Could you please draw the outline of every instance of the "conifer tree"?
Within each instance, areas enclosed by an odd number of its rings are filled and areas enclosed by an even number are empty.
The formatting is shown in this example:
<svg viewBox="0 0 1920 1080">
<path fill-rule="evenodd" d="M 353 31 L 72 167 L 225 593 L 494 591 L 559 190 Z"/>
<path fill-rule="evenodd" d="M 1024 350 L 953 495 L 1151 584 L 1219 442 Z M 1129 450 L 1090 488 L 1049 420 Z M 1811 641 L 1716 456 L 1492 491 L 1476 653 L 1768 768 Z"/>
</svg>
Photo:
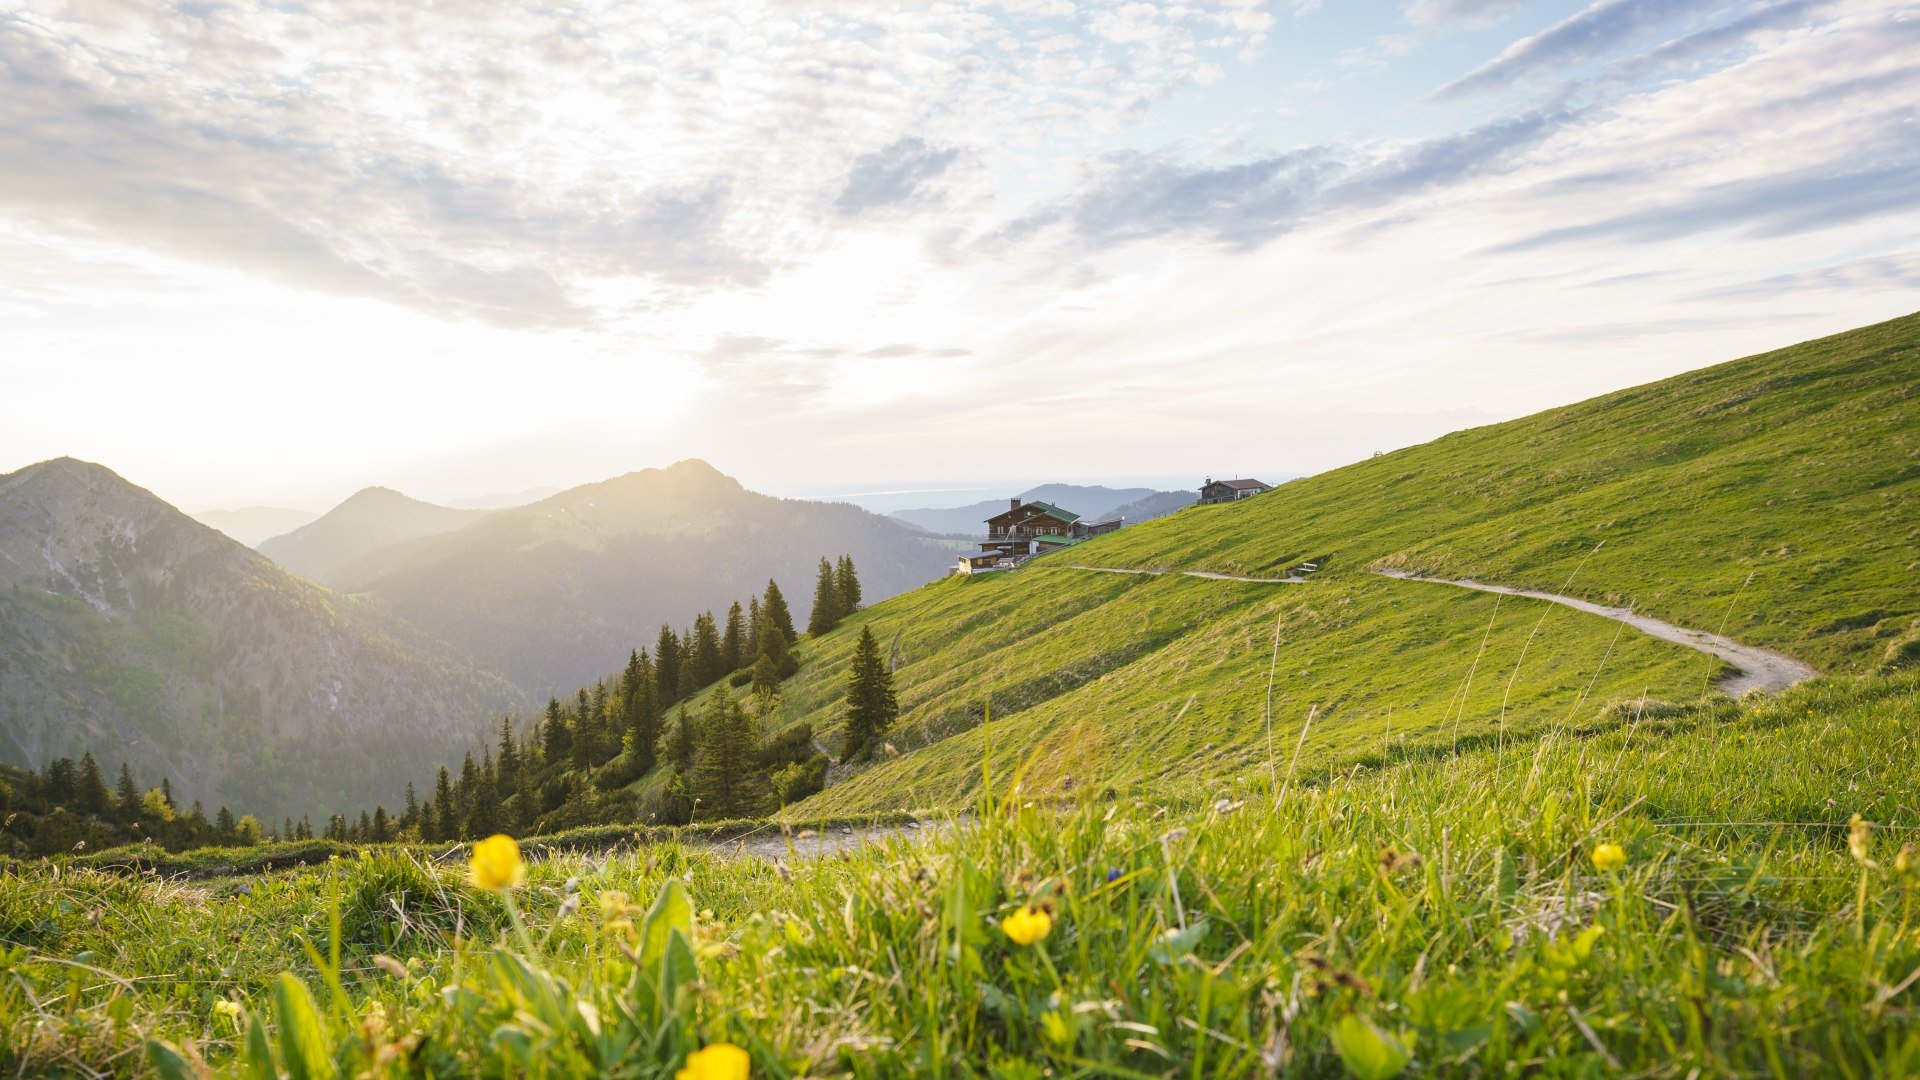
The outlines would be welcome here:
<svg viewBox="0 0 1920 1080">
<path fill-rule="evenodd" d="M 575 768 L 581 770 L 589 769 L 599 760 L 600 726 L 588 691 L 583 687 L 578 691 L 575 709 L 572 761 Z"/>
<path fill-rule="evenodd" d="M 284 841 L 292 841 L 295 837 L 295 832 L 292 820 L 289 815 L 283 820 L 283 824 L 281 832 L 277 839 Z"/>
<path fill-rule="evenodd" d="M 121 820 L 128 822 L 138 821 L 141 811 L 140 793 L 127 764 L 123 762 L 116 788 L 116 810 Z"/>
<path fill-rule="evenodd" d="M 635 655 L 628 668 L 622 753 L 627 760 L 626 772 L 628 783 L 654 768 L 660 731 L 661 704 L 657 696 L 653 667 L 647 655 L 643 652 Z"/>
<path fill-rule="evenodd" d="M 373 824 L 369 813 L 363 809 L 360 814 L 357 832 L 357 839 L 363 843 L 372 841 L 373 832 Z"/>
<path fill-rule="evenodd" d="M 448 839 L 458 839 L 465 835 L 464 826 L 472 814 L 479 776 L 478 770 L 470 751 L 464 754 L 460 775 L 453 790 L 456 830 Z"/>
<path fill-rule="evenodd" d="M 758 656 L 761 651 L 759 636 L 762 617 L 759 598 L 753 595 L 749 600 L 749 606 L 747 616 L 747 636 L 744 644 L 743 662 L 750 662 Z"/>
<path fill-rule="evenodd" d="M 571 746 L 570 733 L 564 718 L 561 705 L 556 698 L 550 698 L 542 731 L 544 760 L 549 766 L 566 762 Z"/>
<path fill-rule="evenodd" d="M 793 621 L 787 604 L 776 582 L 770 579 L 762 601 L 762 612 L 770 626 L 778 630 L 782 636 L 782 649 L 790 648 L 796 637 Z"/>
<path fill-rule="evenodd" d="M 500 728 L 496 766 L 496 793 L 503 798 L 509 796 L 518 786 L 519 755 L 511 724 L 511 717 L 503 717 Z"/>
<path fill-rule="evenodd" d="M 220 840 L 232 840 L 235 836 L 237 823 L 234 816 L 228 807 L 223 805 L 219 808 L 214 825 Z"/>
<path fill-rule="evenodd" d="M 690 788 L 696 800 L 696 816 L 708 819 L 749 817 L 759 809 L 766 784 L 758 774 L 758 742 L 752 721 L 724 686 L 715 693 L 702 717 L 699 742 Z"/>
<path fill-rule="evenodd" d="M 458 820 L 449 773 L 443 764 L 438 772 L 432 806 L 429 812 L 431 823 L 431 836 L 423 826 L 423 838 L 433 842 L 457 839 Z"/>
<path fill-rule="evenodd" d="M 298 834 L 297 839 L 306 840 L 311 840 L 313 837 L 309 818 L 304 815 L 298 827 Z M 196 816 L 205 817 L 200 812 L 196 804 Z"/>
<path fill-rule="evenodd" d="M 693 672 L 693 687 L 697 688 L 709 685 L 724 674 L 721 642 L 714 615 L 710 611 L 697 616 L 693 629 L 693 659 L 691 665 Z"/>
<path fill-rule="evenodd" d="M 401 829 L 417 828 L 421 825 L 420 818 L 420 809 L 414 785 L 409 781 L 406 790 L 405 803 L 400 823 Z M 425 839 L 424 832 L 420 838 Z"/>
<path fill-rule="evenodd" d="M 834 567 L 826 557 L 822 555 L 818 568 L 818 577 L 808 624 L 808 633 L 816 638 L 825 634 L 837 626 L 843 615 L 841 594 Z"/>
<path fill-rule="evenodd" d="M 721 636 L 721 655 L 723 671 L 729 674 L 738 670 L 754 658 L 746 652 L 746 630 L 745 617 L 738 601 L 734 601 L 729 608 L 724 629 Z"/>
<path fill-rule="evenodd" d="M 110 804 L 110 797 L 101 769 L 91 753 L 87 751 L 81 760 L 76 778 L 71 761 L 66 762 L 67 783 L 69 790 L 68 799 L 75 802 L 85 811 L 96 814 L 106 814 Z"/>
<path fill-rule="evenodd" d="M 850 555 L 843 554 L 839 558 L 835 576 L 836 589 L 839 594 L 840 608 L 843 614 L 850 614 L 860 609 L 862 599 L 861 588 L 854 562 Z"/>
<path fill-rule="evenodd" d="M 390 822 L 383 806 L 377 805 L 372 816 L 369 840 L 374 843 L 387 843 L 391 838 Z"/>
<path fill-rule="evenodd" d="M 851 665 L 845 708 L 846 732 L 842 755 L 842 764 L 869 758 L 879 737 L 897 718 L 898 708 L 891 677 L 870 627 L 863 627 Z"/>
<path fill-rule="evenodd" d="M 663 624 L 654 651 L 655 676 L 660 704 L 663 709 L 680 698 L 680 652 L 678 639 L 669 626 Z"/>
<path fill-rule="evenodd" d="M 75 763 L 69 758 L 62 757 L 54 760 L 47 765 L 45 782 L 49 803 L 58 806 L 77 806 L 83 809 L 88 809 L 80 796 L 77 786 Z M 82 758 L 82 765 L 93 761 L 90 751 Z M 103 779 L 100 786 L 103 805 L 105 801 L 105 787 Z M 93 771 L 98 774 L 98 765 L 94 762 Z"/>
<path fill-rule="evenodd" d="M 697 742 L 692 719 L 684 703 L 679 710 L 669 741 L 668 753 L 669 759 L 681 776 L 687 776 L 691 771 L 697 749 Z"/>
</svg>

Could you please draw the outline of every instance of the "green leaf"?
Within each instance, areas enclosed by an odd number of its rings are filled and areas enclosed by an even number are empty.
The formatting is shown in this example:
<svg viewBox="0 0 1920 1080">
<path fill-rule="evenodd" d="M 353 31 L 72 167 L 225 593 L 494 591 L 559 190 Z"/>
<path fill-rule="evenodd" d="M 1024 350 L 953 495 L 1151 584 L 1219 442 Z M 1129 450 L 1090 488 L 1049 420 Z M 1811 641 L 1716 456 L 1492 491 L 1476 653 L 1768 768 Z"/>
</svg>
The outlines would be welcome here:
<svg viewBox="0 0 1920 1080">
<path fill-rule="evenodd" d="M 182 1052 L 170 1043 L 156 1038 L 149 1038 L 146 1043 L 149 1060 L 155 1071 L 165 1080 L 198 1080 L 200 1074 Z"/>
<path fill-rule="evenodd" d="M 291 974 L 283 972 L 279 977 L 274 996 L 282 1054 L 288 1075 L 294 1080 L 330 1080 L 337 1075 L 335 1064 L 328 1050 L 324 1030 L 312 996 L 303 983 Z"/>
<path fill-rule="evenodd" d="M 650 968 L 659 964 L 665 956 L 670 932 L 676 930 L 690 942 L 693 936 L 693 909 L 681 882 L 670 878 L 646 916 L 642 932 L 641 965 Z"/>
<path fill-rule="evenodd" d="M 245 1068 L 245 1075 L 255 1080 L 275 1080 L 278 1074 L 272 1049 L 263 1023 L 258 1012 L 253 1012 L 251 1017 L 241 1057 Z"/>
<path fill-rule="evenodd" d="M 1390 1080 L 1402 1072 L 1411 1060 L 1412 1053 L 1411 1040 L 1405 1036 L 1388 1033 L 1358 1014 L 1349 1014 L 1336 1025 L 1332 1033 L 1332 1040 L 1339 1055 L 1350 1071 L 1361 1080 Z"/>
</svg>

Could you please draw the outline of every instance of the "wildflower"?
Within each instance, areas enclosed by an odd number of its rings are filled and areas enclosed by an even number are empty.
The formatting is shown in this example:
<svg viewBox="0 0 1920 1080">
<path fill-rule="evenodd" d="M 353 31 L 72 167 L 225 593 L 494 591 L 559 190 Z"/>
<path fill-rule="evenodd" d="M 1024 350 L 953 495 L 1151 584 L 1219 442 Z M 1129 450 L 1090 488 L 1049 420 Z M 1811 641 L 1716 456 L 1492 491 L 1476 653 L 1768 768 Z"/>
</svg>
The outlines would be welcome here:
<svg viewBox="0 0 1920 1080">
<path fill-rule="evenodd" d="M 1897 874 L 1904 877 L 1920 869 L 1920 853 L 1913 844 L 1909 843 L 1903 845 L 1895 857 L 1893 867 Z"/>
<path fill-rule="evenodd" d="M 1052 922 L 1050 914 L 1043 909 L 1036 909 L 1029 905 L 1024 905 L 1001 920 L 1001 927 L 1009 939 L 1018 945 L 1029 946 L 1043 939 L 1050 933 Z"/>
<path fill-rule="evenodd" d="M 1877 864 L 1869 858 L 1872 825 L 1855 812 L 1849 820 L 1848 848 L 1853 859 L 1865 868 L 1877 868 Z"/>
<path fill-rule="evenodd" d="M 1122 871 L 1118 868 L 1111 868 L 1107 873 L 1106 878 L 1106 882 L 1110 884 L 1118 880 L 1122 875 Z"/>
<path fill-rule="evenodd" d="M 238 1002 L 223 999 L 215 1003 L 214 1008 L 215 1015 L 231 1023 L 237 1030 L 243 1022 L 244 1010 Z"/>
<path fill-rule="evenodd" d="M 1604 872 L 1611 872 L 1623 868 L 1627 861 L 1626 853 L 1620 845 L 1613 843 L 1603 843 L 1596 846 L 1591 855 L 1592 865 Z"/>
<path fill-rule="evenodd" d="M 685 1067 L 676 1071 L 674 1080 L 747 1080 L 750 1073 L 750 1058 L 746 1051 L 729 1043 L 722 1042 L 709 1045 L 689 1054 Z"/>
<path fill-rule="evenodd" d="M 517 842 L 512 838 L 503 834 L 496 834 L 474 844 L 470 866 L 470 880 L 474 887 L 490 891 L 500 891 L 518 886 L 525 878 L 525 867 Z"/>
</svg>

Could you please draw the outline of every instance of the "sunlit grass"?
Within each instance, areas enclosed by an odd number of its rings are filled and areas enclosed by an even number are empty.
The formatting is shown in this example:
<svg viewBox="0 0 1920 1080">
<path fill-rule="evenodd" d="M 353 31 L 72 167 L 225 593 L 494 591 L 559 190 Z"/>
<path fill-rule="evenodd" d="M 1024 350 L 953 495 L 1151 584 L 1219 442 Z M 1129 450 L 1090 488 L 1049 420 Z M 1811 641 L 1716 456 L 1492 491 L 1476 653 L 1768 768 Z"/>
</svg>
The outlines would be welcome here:
<svg viewBox="0 0 1920 1080">
<path fill-rule="evenodd" d="M 1000 781 L 978 814 L 841 858 L 771 862 L 678 845 L 536 858 L 516 901 L 529 935 L 514 934 L 500 896 L 470 888 L 465 863 L 397 850 L 248 878 L 168 882 L 60 865 L 18 865 L 0 879 L 0 933 L 15 944 L 0 975 L 9 1068 L 135 1070 L 152 1061 L 243 1072 L 262 1064 L 308 1074 L 671 1075 L 696 1047 L 726 1041 L 749 1051 L 757 1076 L 1038 1075 L 1262 1076 L 1277 1068 L 1332 1074 L 1497 1072 L 1905 1075 L 1920 1068 L 1920 885 L 1910 844 L 1920 839 L 1920 676 L 1814 682 L 1775 700 L 1621 707 L 1527 745 L 1300 772 L 1280 806 L 1267 776 L 1205 789 L 1186 802 L 1035 803 Z M 1024 906 L 1048 913 L 1047 934 L 1020 945 L 1001 924 Z M 290 971 L 314 1000 L 311 1015 L 280 976 Z M 1600 845 L 1619 845 L 1622 866 L 1596 868 Z M 1857 853 L 1848 843 L 1854 813 L 1871 824 Z"/>
</svg>

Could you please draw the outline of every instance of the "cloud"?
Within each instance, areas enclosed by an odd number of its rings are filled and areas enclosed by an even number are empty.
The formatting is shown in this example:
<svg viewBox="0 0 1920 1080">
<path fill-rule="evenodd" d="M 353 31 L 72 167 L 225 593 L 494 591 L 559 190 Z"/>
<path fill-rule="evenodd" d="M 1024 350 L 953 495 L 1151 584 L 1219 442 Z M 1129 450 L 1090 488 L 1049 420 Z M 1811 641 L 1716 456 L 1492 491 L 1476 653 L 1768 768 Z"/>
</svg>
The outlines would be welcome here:
<svg viewBox="0 0 1920 1080">
<path fill-rule="evenodd" d="M 1688 297 L 1695 302 L 1766 301 L 1815 293 L 1840 293 L 1855 294 L 1888 291 L 1920 294 L 1920 256 L 1888 255 L 1837 263 L 1813 269 L 1775 275 L 1699 291 Z"/>
<path fill-rule="evenodd" d="M 1509 15 L 1520 6 L 1521 0 L 1416 0 L 1406 8 L 1405 17 L 1411 22 L 1425 26 L 1438 26 L 1453 23 L 1465 23 L 1473 25 L 1489 25 Z"/>
<path fill-rule="evenodd" d="M 835 208 L 844 216 L 856 216 L 871 210 L 910 201 L 921 196 L 925 184 L 945 171 L 960 155 L 956 148 L 934 148 L 918 137 L 908 136 L 897 140 L 883 149 L 863 155 L 856 160 L 835 201 Z"/>
<path fill-rule="evenodd" d="M 1592 5 L 1537 34 L 1513 42 L 1494 59 L 1434 91 L 1432 100 L 1445 100 L 1505 87 L 1543 69 L 1580 62 L 1608 52 L 1620 43 L 1677 16 L 1711 6 L 1714 0 L 1600 0 Z"/>
<path fill-rule="evenodd" d="M 1381 150 L 1358 147 L 1316 147 L 1234 165 L 1197 167 L 1163 154 L 1132 153 L 1112 156 L 1103 161 L 1095 177 L 1071 198 L 1024 217 L 1009 227 L 1011 235 L 1026 235 L 1064 225 L 1082 245 L 1095 249 L 1173 234 L 1198 234 L 1243 250 L 1260 246 L 1309 221 L 1391 204 L 1494 169 L 1572 122 L 1578 112 L 1561 109 L 1526 112 L 1461 132 Z"/>
</svg>

